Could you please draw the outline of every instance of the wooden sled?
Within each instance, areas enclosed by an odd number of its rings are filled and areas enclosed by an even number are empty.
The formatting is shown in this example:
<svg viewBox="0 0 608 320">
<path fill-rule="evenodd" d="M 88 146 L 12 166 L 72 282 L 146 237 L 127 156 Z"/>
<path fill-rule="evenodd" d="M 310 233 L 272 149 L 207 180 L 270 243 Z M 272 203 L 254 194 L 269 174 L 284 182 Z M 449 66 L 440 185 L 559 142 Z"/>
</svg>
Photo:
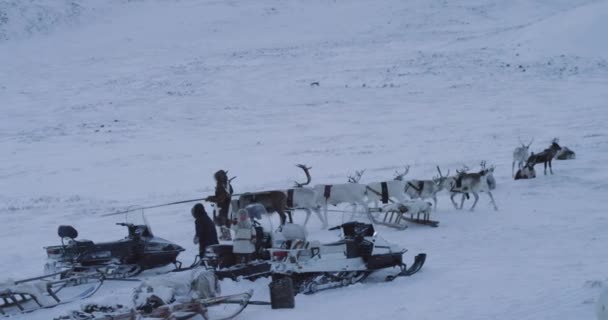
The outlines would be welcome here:
<svg viewBox="0 0 608 320">
<path fill-rule="evenodd" d="M 397 210 L 383 211 L 382 212 L 382 208 L 370 208 L 368 215 L 370 219 L 373 223 L 390 227 L 395 228 L 401 230 L 408 228 L 408 222 L 413 223 L 430 226 L 431 227 L 438 227 L 439 221 L 432 220 L 428 219 L 421 219 L 418 217 L 414 218 L 414 214 L 410 215 L 406 212 L 401 212 Z M 375 216 L 379 215 L 380 217 Z"/>
</svg>

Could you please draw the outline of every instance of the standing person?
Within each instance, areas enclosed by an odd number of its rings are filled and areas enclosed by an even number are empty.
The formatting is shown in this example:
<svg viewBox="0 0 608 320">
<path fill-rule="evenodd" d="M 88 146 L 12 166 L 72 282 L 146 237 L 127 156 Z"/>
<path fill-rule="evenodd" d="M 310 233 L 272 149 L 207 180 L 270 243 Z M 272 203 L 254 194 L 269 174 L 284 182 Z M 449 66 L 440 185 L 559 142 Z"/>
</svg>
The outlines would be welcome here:
<svg viewBox="0 0 608 320">
<path fill-rule="evenodd" d="M 229 228 L 231 223 L 228 214 L 229 213 L 231 197 L 234 192 L 227 175 L 227 171 L 220 170 L 214 173 L 214 177 L 216 182 L 215 195 L 206 197 L 204 201 L 214 202 L 219 209 L 219 215 L 217 218 L 217 222 L 221 229 L 221 240 L 231 240 L 230 232 Z"/>
<path fill-rule="evenodd" d="M 235 238 L 233 244 L 233 252 L 237 259 L 237 263 L 248 263 L 256 249 L 255 247 L 254 240 L 255 231 L 252 224 L 250 220 L 249 212 L 245 209 L 240 209 L 237 214 L 238 220 L 234 226 L 235 232 Z"/>
<path fill-rule="evenodd" d="M 219 243 L 216 230 L 215 225 L 208 215 L 203 205 L 198 202 L 191 210 L 192 215 L 195 219 L 195 229 L 196 233 L 194 239 L 194 243 L 199 245 L 199 255 L 201 258 L 204 257 L 206 248 L 211 245 L 217 244 Z"/>
</svg>

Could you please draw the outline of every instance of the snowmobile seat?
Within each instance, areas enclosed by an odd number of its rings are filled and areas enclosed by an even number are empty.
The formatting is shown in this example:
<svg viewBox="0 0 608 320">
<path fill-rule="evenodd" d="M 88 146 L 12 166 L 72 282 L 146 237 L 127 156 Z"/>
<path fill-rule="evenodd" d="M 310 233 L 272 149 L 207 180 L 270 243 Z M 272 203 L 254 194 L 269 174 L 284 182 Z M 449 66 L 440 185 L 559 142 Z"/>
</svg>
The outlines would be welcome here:
<svg viewBox="0 0 608 320">
<path fill-rule="evenodd" d="M 58 236 L 63 239 L 64 238 L 68 238 L 73 240 L 78 237 L 78 233 L 76 229 L 74 227 L 67 225 L 60 225 L 58 228 Z"/>
</svg>

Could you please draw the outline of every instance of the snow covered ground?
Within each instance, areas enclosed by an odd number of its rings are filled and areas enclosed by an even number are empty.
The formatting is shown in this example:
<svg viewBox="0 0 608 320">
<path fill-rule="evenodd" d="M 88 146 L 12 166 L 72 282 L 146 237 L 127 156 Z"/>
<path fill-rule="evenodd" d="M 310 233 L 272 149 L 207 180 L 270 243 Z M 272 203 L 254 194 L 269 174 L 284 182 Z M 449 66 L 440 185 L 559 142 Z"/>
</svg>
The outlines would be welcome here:
<svg viewBox="0 0 608 320">
<path fill-rule="evenodd" d="M 84 239 L 103 240 L 122 238 L 124 230 L 112 224 L 125 218 L 100 216 L 133 205 L 146 205 L 202 197 L 213 192 L 212 172 L 223 167 L 238 177 L 233 184 L 237 192 L 287 187 L 302 176 L 293 165 L 300 162 L 312 166 L 313 183 L 345 183 L 347 174 L 365 168 L 364 183 L 391 178 L 394 170 L 411 164 L 409 178 L 431 178 L 437 165 L 453 171 L 465 164 L 473 169 L 483 159 L 496 166 L 498 212 L 492 210 L 484 193 L 475 212 L 453 210 L 446 193 L 441 195 L 435 219 L 442 221 L 438 229 L 413 225 L 404 232 L 378 227 L 384 237 L 409 249 L 408 262 L 418 252 L 428 253 L 427 264 L 417 276 L 388 283 L 369 282 L 310 296 L 298 296 L 295 309 L 276 311 L 251 305 L 241 319 L 391 319 L 591 319 L 601 285 L 608 286 L 607 219 L 602 200 L 607 196 L 608 127 L 608 49 L 604 34 L 608 27 L 607 1 L 557 0 L 476 0 L 458 1 L 422 0 L 198 1 L 194 0 L 86 1 L 0 1 L 0 231 L 0 278 L 23 278 L 40 274 L 45 260 L 44 245 L 58 244 L 57 225 L 73 224 Z M 519 139 L 536 138 L 531 150 L 542 151 L 554 137 L 578 153 L 576 161 L 554 161 L 553 176 L 539 175 L 536 180 L 512 181 L 510 169 L 512 151 Z M 189 263 L 195 252 L 190 204 L 145 212 L 156 234 L 188 248 L 180 258 Z M 88 301 L 116 300 L 129 295 L 133 284 L 110 283 Z M 224 282 L 225 294 L 256 288 L 256 298 L 268 299 L 267 281 L 242 283 Z M 79 306 L 79 302 L 14 319 L 49 319 Z M 330 241 L 337 237 L 312 219 L 308 238 Z M 336 224 L 343 218 L 336 213 L 329 218 Z"/>
</svg>

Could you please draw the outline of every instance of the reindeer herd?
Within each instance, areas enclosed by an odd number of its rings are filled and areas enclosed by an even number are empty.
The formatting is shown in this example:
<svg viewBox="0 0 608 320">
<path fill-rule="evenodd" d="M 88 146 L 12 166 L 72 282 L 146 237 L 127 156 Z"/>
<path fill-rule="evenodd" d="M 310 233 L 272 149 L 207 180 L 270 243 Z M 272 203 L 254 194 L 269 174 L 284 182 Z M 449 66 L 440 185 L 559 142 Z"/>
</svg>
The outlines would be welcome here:
<svg viewBox="0 0 608 320">
<path fill-rule="evenodd" d="M 438 165 L 436 169 L 438 174 L 429 180 L 405 179 L 411 167 L 406 166 L 402 172 L 396 171 L 393 178 L 389 180 L 367 183 L 360 183 L 365 170 L 356 171 L 354 175 L 348 175 L 348 182 L 335 184 L 319 184 L 309 187 L 311 180 L 310 167 L 301 164 L 297 165 L 306 175 L 306 182 L 296 182 L 292 189 L 244 193 L 231 201 L 231 211 L 234 215 L 238 209 L 252 203 L 259 203 L 265 206 L 268 212 L 278 212 L 282 224 L 293 221 L 292 214 L 295 210 L 302 210 L 306 212 L 305 226 L 314 211 L 325 229 L 328 225 L 328 207 L 343 204 L 351 205 L 353 216 L 360 208 L 369 214 L 371 208 L 379 208 L 380 203 L 388 207 L 398 208 L 410 200 L 421 212 L 409 212 L 413 214 L 423 212 L 427 221 L 431 203 L 426 200 L 431 200 L 435 211 L 438 204 L 437 196 L 442 192 L 448 193 L 453 206 L 459 210 L 463 209 L 465 199 L 474 196 L 474 201 L 469 210 L 473 211 L 479 200 L 479 193 L 487 193 L 494 210 L 498 210 L 492 192 L 496 187 L 496 181 L 493 175 L 496 167 L 487 165 L 486 161 L 481 161 L 480 170 L 471 172 L 467 166 L 456 170 L 456 174 L 450 175 L 449 169 L 445 175 Z M 536 176 L 534 168 L 535 164 L 543 163 L 546 175 L 547 167 L 552 175 L 552 160 L 561 153 L 565 159 L 573 159 L 575 155 L 572 150 L 560 147 L 556 137 L 548 148 L 538 153 L 528 152 L 533 140 L 526 144 L 519 140 L 521 145 L 513 151 L 512 175 L 517 179 L 530 179 Z M 460 194 L 460 204 L 454 199 Z M 513 175 L 516 163 L 518 167 L 517 172 Z"/>
<path fill-rule="evenodd" d="M 529 153 L 529 148 L 533 141 L 533 139 L 527 144 L 523 143 L 519 138 L 520 146 L 513 151 L 512 176 L 516 162 L 519 170 L 514 175 L 514 180 L 525 179 L 531 179 L 536 177 L 536 173 L 534 167 L 537 164 L 544 163 L 544 174 L 547 175 L 547 168 L 549 168 L 550 173 L 553 174 L 552 165 L 552 161 L 555 157 L 560 160 L 564 160 L 575 159 L 575 152 L 566 147 L 561 147 L 558 143 L 558 138 L 554 138 L 549 147 L 538 153 Z"/>
</svg>

